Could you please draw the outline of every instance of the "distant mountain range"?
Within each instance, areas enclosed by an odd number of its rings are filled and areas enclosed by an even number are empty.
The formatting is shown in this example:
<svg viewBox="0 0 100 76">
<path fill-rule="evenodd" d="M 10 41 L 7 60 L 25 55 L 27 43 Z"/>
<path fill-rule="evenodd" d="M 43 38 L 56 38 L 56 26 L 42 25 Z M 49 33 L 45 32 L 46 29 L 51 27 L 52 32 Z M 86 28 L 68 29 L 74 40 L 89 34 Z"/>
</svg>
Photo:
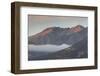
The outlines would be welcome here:
<svg viewBox="0 0 100 76">
<path fill-rule="evenodd" d="M 37 45 L 50 44 L 59 45 L 63 44 L 67 44 L 72 45 L 78 42 L 79 41 L 84 40 L 82 39 L 86 38 L 88 33 L 87 32 L 87 26 L 86 28 L 81 25 L 77 25 L 77 26 L 71 28 L 67 28 L 53 27 L 46 28 L 46 29 L 35 35 L 29 36 L 28 39 L 28 43 L 31 44 Z"/>
</svg>

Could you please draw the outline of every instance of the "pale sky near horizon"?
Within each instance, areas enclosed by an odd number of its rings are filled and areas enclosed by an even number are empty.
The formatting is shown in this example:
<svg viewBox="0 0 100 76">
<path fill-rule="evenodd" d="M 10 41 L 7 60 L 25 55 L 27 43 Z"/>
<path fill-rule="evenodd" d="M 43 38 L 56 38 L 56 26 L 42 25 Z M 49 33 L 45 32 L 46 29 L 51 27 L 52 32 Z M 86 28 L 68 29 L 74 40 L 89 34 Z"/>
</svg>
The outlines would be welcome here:
<svg viewBox="0 0 100 76">
<path fill-rule="evenodd" d="M 28 36 L 34 35 L 40 32 L 49 27 L 57 27 L 66 28 L 70 27 L 68 28 L 73 27 L 75 27 L 77 25 L 81 25 L 85 27 L 89 26 L 88 25 L 88 18 L 86 17 L 82 17 L 68 16 L 50 16 L 36 15 L 29 15 L 28 18 Z"/>
</svg>

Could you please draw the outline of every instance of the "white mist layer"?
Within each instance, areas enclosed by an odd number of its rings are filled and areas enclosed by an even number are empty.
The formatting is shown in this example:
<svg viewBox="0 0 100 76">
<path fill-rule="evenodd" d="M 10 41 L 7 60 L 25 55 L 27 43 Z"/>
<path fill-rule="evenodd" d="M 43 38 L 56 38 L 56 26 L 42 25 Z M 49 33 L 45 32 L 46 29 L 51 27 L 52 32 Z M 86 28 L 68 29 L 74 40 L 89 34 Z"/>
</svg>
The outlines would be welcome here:
<svg viewBox="0 0 100 76">
<path fill-rule="evenodd" d="M 71 46 L 66 44 L 58 45 L 49 45 L 51 44 L 45 45 L 34 45 L 30 44 L 29 46 L 28 44 L 28 50 L 31 51 L 44 52 L 56 52 L 64 49 L 69 47 Z"/>
</svg>

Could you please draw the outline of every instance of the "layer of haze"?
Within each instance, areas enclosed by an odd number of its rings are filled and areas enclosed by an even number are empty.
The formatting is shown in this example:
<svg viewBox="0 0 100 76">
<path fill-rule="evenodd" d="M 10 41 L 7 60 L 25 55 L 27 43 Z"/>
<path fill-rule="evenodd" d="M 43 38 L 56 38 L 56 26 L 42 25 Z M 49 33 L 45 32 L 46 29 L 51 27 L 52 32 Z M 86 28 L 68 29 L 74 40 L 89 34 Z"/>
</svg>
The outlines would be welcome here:
<svg viewBox="0 0 100 76">
<path fill-rule="evenodd" d="M 88 25 L 88 18 L 86 17 L 82 17 L 68 16 L 51 16 L 37 15 L 28 15 L 28 36 L 34 35 L 40 32 L 49 27 L 57 27 L 66 28 L 70 27 L 68 28 L 75 27 L 77 25 L 81 25 L 85 27 L 89 26 Z"/>
</svg>

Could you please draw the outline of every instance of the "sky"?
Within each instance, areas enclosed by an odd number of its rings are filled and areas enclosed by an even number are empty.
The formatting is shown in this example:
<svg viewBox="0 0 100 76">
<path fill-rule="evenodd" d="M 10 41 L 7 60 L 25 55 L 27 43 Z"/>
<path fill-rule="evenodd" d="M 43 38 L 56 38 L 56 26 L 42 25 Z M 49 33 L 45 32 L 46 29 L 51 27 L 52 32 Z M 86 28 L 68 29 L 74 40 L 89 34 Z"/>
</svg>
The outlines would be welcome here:
<svg viewBox="0 0 100 76">
<path fill-rule="evenodd" d="M 28 36 L 34 35 L 40 32 L 49 27 L 57 27 L 66 28 L 70 27 L 68 28 L 75 27 L 77 25 L 81 25 L 85 27 L 89 26 L 88 25 L 88 18 L 86 17 L 82 17 L 68 16 L 53 16 L 39 15 L 28 15 Z"/>
</svg>

